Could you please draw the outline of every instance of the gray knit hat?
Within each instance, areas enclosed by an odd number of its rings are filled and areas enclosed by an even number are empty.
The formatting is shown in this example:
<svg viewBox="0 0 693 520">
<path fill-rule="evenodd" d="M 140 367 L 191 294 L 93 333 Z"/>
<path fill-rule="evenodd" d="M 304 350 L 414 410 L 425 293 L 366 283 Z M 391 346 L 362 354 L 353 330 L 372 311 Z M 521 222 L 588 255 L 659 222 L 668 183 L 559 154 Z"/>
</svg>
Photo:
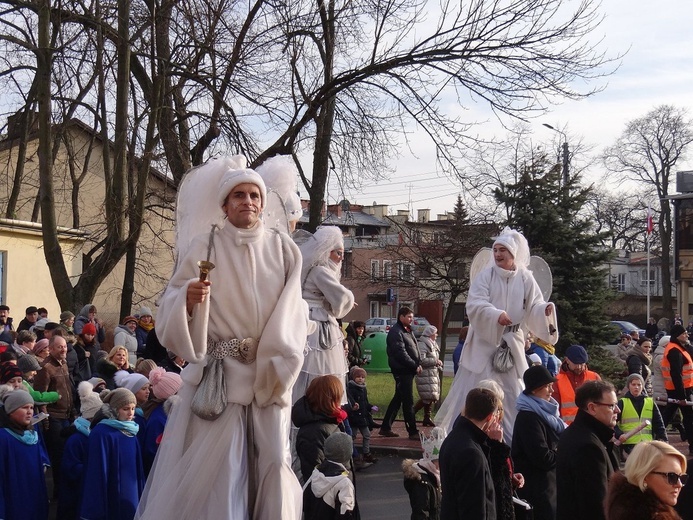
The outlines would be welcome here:
<svg viewBox="0 0 693 520">
<path fill-rule="evenodd" d="M 20 357 L 17 361 L 17 366 L 23 374 L 32 371 L 38 371 L 42 369 L 36 357 L 30 354 L 27 354 Z"/>
<path fill-rule="evenodd" d="M 125 388 L 118 388 L 108 393 L 103 399 L 103 403 L 108 404 L 113 411 L 117 411 L 129 404 L 136 405 L 136 397 L 131 391 Z"/>
<path fill-rule="evenodd" d="M 636 379 L 639 380 L 643 387 L 644 387 L 645 383 L 643 377 L 639 374 L 635 373 L 628 375 L 626 382 L 626 386 L 628 386 L 632 381 Z"/>
<path fill-rule="evenodd" d="M 28 392 L 19 389 L 6 393 L 3 399 L 3 404 L 5 411 L 8 415 L 20 408 L 28 404 L 34 404 L 34 400 Z"/>
<path fill-rule="evenodd" d="M 350 460 L 352 455 L 353 447 L 352 437 L 343 432 L 339 431 L 332 434 L 325 440 L 324 447 L 324 454 L 326 459 L 335 462 L 348 466 Z"/>
<path fill-rule="evenodd" d="M 93 385 L 87 381 L 81 381 L 78 386 L 78 392 L 80 399 L 81 406 L 80 407 L 80 412 L 83 418 L 91 420 L 99 410 L 103 404 L 98 394 L 93 391 Z"/>
</svg>

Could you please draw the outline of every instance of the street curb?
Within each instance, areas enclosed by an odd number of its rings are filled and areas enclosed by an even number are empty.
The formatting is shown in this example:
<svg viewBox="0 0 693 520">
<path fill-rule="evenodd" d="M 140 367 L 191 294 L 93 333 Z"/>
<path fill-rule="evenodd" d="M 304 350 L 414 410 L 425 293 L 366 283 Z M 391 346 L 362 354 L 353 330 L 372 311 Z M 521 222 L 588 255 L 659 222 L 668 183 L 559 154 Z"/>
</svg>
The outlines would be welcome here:
<svg viewBox="0 0 693 520">
<path fill-rule="evenodd" d="M 382 455 L 393 455 L 408 458 L 419 459 L 423 457 L 423 451 L 420 449 L 404 447 L 388 446 L 371 446 L 370 448 L 371 452 L 376 453 Z"/>
</svg>

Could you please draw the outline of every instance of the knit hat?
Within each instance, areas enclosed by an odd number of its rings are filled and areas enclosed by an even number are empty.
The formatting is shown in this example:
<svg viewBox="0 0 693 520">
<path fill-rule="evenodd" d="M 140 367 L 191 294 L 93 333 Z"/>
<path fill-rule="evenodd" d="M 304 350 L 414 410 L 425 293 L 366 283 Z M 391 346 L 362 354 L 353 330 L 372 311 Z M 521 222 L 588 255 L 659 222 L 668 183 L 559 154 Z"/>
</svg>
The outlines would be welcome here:
<svg viewBox="0 0 693 520">
<path fill-rule="evenodd" d="M 133 322 L 137 323 L 137 321 L 138 321 L 136 317 L 129 315 L 131 316 L 127 316 L 124 318 L 123 319 L 121 323 L 122 325 L 126 325 L 129 322 Z"/>
<path fill-rule="evenodd" d="M 36 357 L 30 354 L 27 354 L 20 357 L 17 361 L 17 367 L 22 373 L 26 373 L 32 371 L 38 371 L 42 368 L 38 361 Z"/>
<path fill-rule="evenodd" d="M 18 377 L 22 378 L 22 370 L 16 365 L 10 362 L 4 362 L 0 367 L 0 384 L 4 384 L 14 378 Z"/>
<path fill-rule="evenodd" d="M 96 336 L 96 329 L 94 324 L 92 323 L 86 323 L 83 327 L 81 333 L 82 335 L 87 334 Z"/>
<path fill-rule="evenodd" d="M 154 317 L 150 308 L 145 306 L 142 306 L 139 312 L 139 314 L 140 318 L 146 316 L 147 316 Z"/>
<path fill-rule="evenodd" d="M 670 341 L 672 336 L 666 335 L 662 337 L 661 337 L 658 343 L 658 348 L 666 347 L 666 346 Z"/>
<path fill-rule="evenodd" d="M 579 364 L 587 363 L 589 358 L 585 348 L 579 345 L 572 345 L 567 348 L 565 355 L 570 361 L 574 363 Z"/>
<path fill-rule="evenodd" d="M 635 373 L 628 375 L 626 382 L 626 387 L 634 380 L 639 380 L 643 387 L 644 388 L 645 383 L 643 377 L 639 374 Z"/>
<path fill-rule="evenodd" d="M 120 372 L 116 373 L 116 382 L 120 381 L 119 384 L 120 387 L 130 390 L 133 394 L 136 393 L 149 383 L 149 381 L 144 375 L 137 373 L 130 374 L 128 373 L 122 378 L 118 379 L 118 375 Z"/>
<path fill-rule="evenodd" d="M 672 339 L 677 338 L 687 330 L 680 324 L 676 324 L 671 327 L 670 335 Z"/>
<path fill-rule="evenodd" d="M 91 387 L 95 388 L 102 384 L 105 387 L 107 383 L 104 379 L 97 377 L 93 377 L 88 380 L 88 382 L 93 386 Z"/>
<path fill-rule="evenodd" d="M 531 353 L 529 356 L 529 357 L 533 364 L 542 364 L 542 361 L 539 355 L 535 353 Z"/>
<path fill-rule="evenodd" d="M 347 467 L 352 456 L 353 444 L 352 437 L 343 432 L 337 431 L 329 436 L 324 443 L 324 451 L 325 459 L 339 463 Z"/>
<path fill-rule="evenodd" d="M 49 344 L 49 340 L 44 338 L 35 343 L 34 347 L 32 348 L 32 352 L 37 356 L 44 350 L 48 348 Z"/>
<path fill-rule="evenodd" d="M 222 176 L 219 187 L 218 193 L 219 197 L 218 201 L 220 208 L 224 205 L 229 194 L 237 186 L 244 183 L 250 183 L 258 186 L 261 194 L 261 205 L 263 209 L 267 199 L 265 183 L 260 175 L 252 169 L 239 169 L 228 171 Z"/>
<path fill-rule="evenodd" d="M 78 392 L 80 399 L 81 406 L 80 407 L 80 412 L 83 418 L 91 420 L 103 404 L 98 394 L 94 391 L 94 387 L 89 381 L 81 381 L 78 386 Z"/>
<path fill-rule="evenodd" d="M 42 318 L 38 320 L 37 320 L 35 324 L 31 327 L 30 328 L 31 331 L 38 330 L 44 330 L 47 323 L 48 325 L 49 321 L 47 318 Z"/>
<path fill-rule="evenodd" d="M 437 327 L 436 327 L 432 325 L 427 325 L 424 329 L 422 333 L 422 336 L 430 337 L 437 333 L 438 331 Z"/>
<path fill-rule="evenodd" d="M 129 404 L 136 405 L 136 399 L 134 394 L 129 390 L 125 388 L 118 388 L 112 391 L 111 391 L 103 398 L 103 402 L 108 405 L 114 412 Z"/>
<path fill-rule="evenodd" d="M 356 378 L 357 377 L 365 377 L 368 375 L 367 374 L 366 370 L 360 367 L 356 366 L 354 366 L 350 371 L 350 376 L 352 380 Z"/>
<path fill-rule="evenodd" d="M 67 319 L 75 318 L 75 314 L 70 311 L 63 311 L 59 316 L 59 320 L 62 322 L 69 320 Z"/>
<path fill-rule="evenodd" d="M 155 397 L 164 400 L 177 393 L 182 385 L 182 380 L 179 374 L 172 372 L 166 372 L 162 367 L 158 367 L 151 370 L 149 377 L 149 381 Z"/>
<path fill-rule="evenodd" d="M 3 404 L 5 411 L 8 415 L 20 408 L 28 404 L 34 404 L 34 400 L 29 393 L 21 389 L 17 389 L 6 393 L 3 399 Z"/>
<path fill-rule="evenodd" d="M 524 395 L 530 395 L 535 390 L 543 386 L 558 381 L 550 373 L 547 368 L 542 365 L 533 365 L 526 370 L 523 375 L 523 379 L 525 386 Z"/>
</svg>

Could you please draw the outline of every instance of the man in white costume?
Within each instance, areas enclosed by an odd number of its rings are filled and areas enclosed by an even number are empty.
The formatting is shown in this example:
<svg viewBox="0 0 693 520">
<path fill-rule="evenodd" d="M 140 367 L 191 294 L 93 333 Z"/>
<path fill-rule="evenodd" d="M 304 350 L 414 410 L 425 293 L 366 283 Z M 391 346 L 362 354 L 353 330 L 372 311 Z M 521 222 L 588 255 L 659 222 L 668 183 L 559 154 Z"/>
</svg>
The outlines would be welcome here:
<svg viewBox="0 0 693 520">
<path fill-rule="evenodd" d="M 224 168 L 218 184 L 218 201 L 198 200 L 199 205 L 216 204 L 228 219 L 222 227 L 201 233 L 182 254 L 170 283 L 161 301 L 157 322 L 157 332 L 163 345 L 191 363 L 181 374 L 184 383 L 179 393 L 181 401 L 174 406 L 136 517 L 148 520 L 247 520 L 301 519 L 302 492 L 290 466 L 288 410 L 291 403 L 291 390 L 301 367 L 306 334 L 306 307 L 301 298 L 301 253 L 287 234 L 265 229 L 259 217 L 266 199 L 265 183 L 255 171 L 248 169 L 229 169 L 229 161 L 217 160 L 201 167 L 211 171 L 201 179 L 215 178 L 214 169 Z M 193 396 L 213 380 L 215 394 L 226 397 L 226 406 L 216 419 L 204 420 L 194 406 Z M 208 259 L 216 265 L 206 281 L 200 281 L 197 261 Z"/>
<path fill-rule="evenodd" d="M 461 412 L 468 392 L 484 379 L 495 380 L 504 391 L 503 407 L 504 411 L 503 425 L 505 441 L 510 444 L 516 412 L 516 398 L 524 388 L 522 376 L 528 367 L 524 353 L 526 332 L 530 330 L 538 337 L 551 344 L 555 344 L 558 339 L 557 325 L 554 304 L 546 302 L 531 272 L 527 269 L 530 257 L 526 239 L 518 232 L 506 227 L 494 241 L 491 264 L 477 275 L 472 281 L 466 305 L 466 309 L 470 322 L 470 327 L 458 370 L 449 393 L 435 418 L 435 423 L 449 432 Z M 506 372 L 500 372 L 493 367 L 492 359 L 502 340 L 509 346 L 513 359 L 513 366 Z"/>
</svg>

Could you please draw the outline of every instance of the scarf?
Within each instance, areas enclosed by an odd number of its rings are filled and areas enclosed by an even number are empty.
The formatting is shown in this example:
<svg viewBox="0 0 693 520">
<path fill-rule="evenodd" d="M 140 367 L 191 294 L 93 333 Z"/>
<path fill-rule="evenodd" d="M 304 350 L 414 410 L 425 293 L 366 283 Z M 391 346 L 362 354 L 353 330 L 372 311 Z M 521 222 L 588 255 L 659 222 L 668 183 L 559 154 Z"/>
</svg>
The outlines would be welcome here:
<svg viewBox="0 0 693 520">
<path fill-rule="evenodd" d="M 340 408 L 333 412 L 332 417 L 336 419 L 337 423 L 342 423 L 347 417 L 347 412 Z"/>
<path fill-rule="evenodd" d="M 135 415 L 144 418 L 144 413 L 142 408 L 138 406 L 137 406 L 135 410 Z"/>
<path fill-rule="evenodd" d="M 38 442 L 38 435 L 36 431 L 32 430 L 25 430 L 22 435 L 18 434 L 17 432 L 10 428 L 4 428 L 8 433 L 21 442 L 27 445 L 36 445 Z"/>
<path fill-rule="evenodd" d="M 528 411 L 533 412 L 540 416 L 543 421 L 555 432 L 560 435 L 568 425 L 560 418 L 559 411 L 559 403 L 551 397 L 549 401 L 533 396 L 529 396 L 521 392 L 517 399 L 516 406 L 517 411 Z"/>
<path fill-rule="evenodd" d="M 104 419 L 98 423 L 101 424 L 105 424 L 105 425 L 121 431 L 124 434 L 130 436 L 136 436 L 139 431 L 139 425 L 132 421 L 120 421 L 116 419 Z"/>
<path fill-rule="evenodd" d="M 77 431 L 82 434 L 88 437 L 91 431 L 90 426 L 90 421 L 82 417 L 78 417 L 73 424 Z"/>
<path fill-rule="evenodd" d="M 652 358 L 651 354 L 647 354 L 641 350 L 640 345 L 635 345 L 637 346 L 632 347 L 626 351 L 626 356 L 634 355 L 640 358 L 643 363 L 648 366 L 652 363 Z"/>
<path fill-rule="evenodd" d="M 551 345 L 552 344 L 547 343 L 539 338 L 534 338 L 534 343 L 538 346 L 545 350 L 545 351 L 551 355 L 555 355 L 555 346 Z"/>
<path fill-rule="evenodd" d="M 148 332 L 149 332 L 153 329 L 155 325 L 154 320 L 150 321 L 149 323 L 145 323 L 140 320 L 138 320 L 138 326 L 142 329 Z"/>
</svg>

